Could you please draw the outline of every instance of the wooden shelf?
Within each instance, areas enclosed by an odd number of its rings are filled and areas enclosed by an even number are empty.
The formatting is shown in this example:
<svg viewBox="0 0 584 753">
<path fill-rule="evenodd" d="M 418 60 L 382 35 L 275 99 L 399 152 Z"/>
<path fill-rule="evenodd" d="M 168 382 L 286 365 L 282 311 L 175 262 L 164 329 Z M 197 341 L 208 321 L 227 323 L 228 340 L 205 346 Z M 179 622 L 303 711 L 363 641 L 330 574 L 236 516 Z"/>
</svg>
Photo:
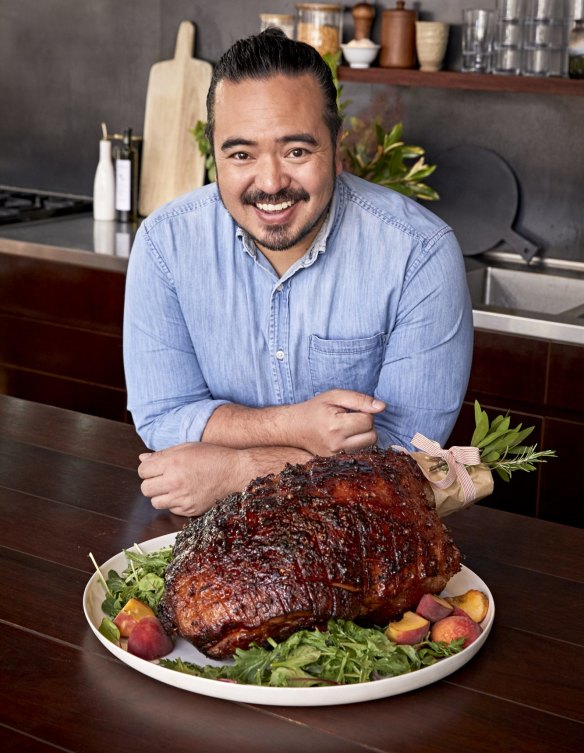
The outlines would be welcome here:
<svg viewBox="0 0 584 753">
<path fill-rule="evenodd" d="M 339 81 L 381 84 L 397 86 L 456 89 L 483 91 L 539 94 L 552 95 L 584 96 L 584 80 L 555 77 L 502 76 L 504 75 L 465 73 L 454 71 L 423 72 L 416 69 L 392 69 L 376 67 L 365 69 L 354 69 L 347 66 L 339 66 Z"/>
</svg>

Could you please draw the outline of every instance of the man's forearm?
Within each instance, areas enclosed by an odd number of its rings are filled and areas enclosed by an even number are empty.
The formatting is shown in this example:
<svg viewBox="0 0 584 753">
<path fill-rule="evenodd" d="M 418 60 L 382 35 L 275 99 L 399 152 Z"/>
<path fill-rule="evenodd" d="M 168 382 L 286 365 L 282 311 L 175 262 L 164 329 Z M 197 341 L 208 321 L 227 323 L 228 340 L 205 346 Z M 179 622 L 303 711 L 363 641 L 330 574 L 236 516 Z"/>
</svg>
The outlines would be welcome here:
<svg viewBox="0 0 584 753">
<path fill-rule="evenodd" d="M 240 460 L 239 465 L 239 475 L 240 489 L 256 478 L 279 472 L 288 464 L 301 464 L 307 462 L 313 457 L 309 452 L 298 448 L 288 447 L 255 447 L 239 450 Z"/>
<path fill-rule="evenodd" d="M 375 443 L 376 436 L 373 426 L 373 415 L 383 410 L 386 406 L 370 396 L 348 390 L 329 390 L 301 403 L 261 408 L 251 408 L 230 403 L 221 405 L 213 413 L 207 423 L 202 436 L 202 442 L 237 449 L 245 449 L 257 447 L 288 448 L 298 448 L 312 454 L 329 455 L 342 449 L 348 450 L 360 448 Z"/>
<path fill-rule="evenodd" d="M 232 403 L 219 406 L 213 413 L 207 423 L 202 436 L 202 442 L 238 449 L 250 449 L 262 447 L 269 447 L 277 450 L 289 444 L 286 438 L 286 427 L 289 423 L 290 415 L 290 406 L 277 406 L 261 408 L 253 408 Z"/>
</svg>

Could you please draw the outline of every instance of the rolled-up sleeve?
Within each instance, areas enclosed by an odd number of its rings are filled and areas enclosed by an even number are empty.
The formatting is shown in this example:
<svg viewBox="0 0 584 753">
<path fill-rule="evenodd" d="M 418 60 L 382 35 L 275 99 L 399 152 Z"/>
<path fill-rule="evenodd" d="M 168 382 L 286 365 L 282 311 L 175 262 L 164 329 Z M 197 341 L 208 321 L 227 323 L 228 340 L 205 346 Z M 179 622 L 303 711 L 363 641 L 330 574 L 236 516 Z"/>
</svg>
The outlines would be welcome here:
<svg viewBox="0 0 584 753">
<path fill-rule="evenodd" d="M 182 442 L 199 441 L 209 418 L 217 407 L 227 401 L 213 399 L 203 377 L 181 309 L 172 275 L 149 235 L 144 223 L 137 233 L 130 258 L 126 283 L 123 336 L 124 363 L 128 400 L 128 407 L 140 436 L 149 448 L 157 450 Z"/>
</svg>

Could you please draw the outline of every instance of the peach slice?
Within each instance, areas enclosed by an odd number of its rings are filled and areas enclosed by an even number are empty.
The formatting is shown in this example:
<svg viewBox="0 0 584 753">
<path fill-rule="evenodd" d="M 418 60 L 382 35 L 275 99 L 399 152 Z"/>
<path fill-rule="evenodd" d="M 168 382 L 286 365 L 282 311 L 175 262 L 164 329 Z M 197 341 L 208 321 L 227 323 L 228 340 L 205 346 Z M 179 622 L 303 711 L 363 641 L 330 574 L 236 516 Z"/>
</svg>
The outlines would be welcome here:
<svg viewBox="0 0 584 753">
<path fill-rule="evenodd" d="M 410 611 L 406 611 L 400 620 L 390 623 L 385 631 L 386 636 L 395 643 L 412 645 L 420 642 L 424 640 L 430 627 L 430 621 L 420 615 Z"/>
<path fill-rule="evenodd" d="M 129 637 L 140 620 L 146 617 L 156 617 L 154 611 L 147 605 L 141 601 L 135 598 L 131 598 L 120 611 L 116 616 L 113 621 L 118 628 L 122 637 Z"/>
<path fill-rule="evenodd" d="M 424 594 L 420 600 L 415 612 L 433 623 L 447 616 L 452 613 L 453 607 L 449 602 L 442 598 L 433 594 Z"/>
<path fill-rule="evenodd" d="M 445 598 L 452 605 L 462 610 L 475 622 L 480 623 L 484 620 L 488 612 L 489 604 L 488 598 L 484 592 L 476 589 L 471 589 L 463 594 Z"/>
</svg>

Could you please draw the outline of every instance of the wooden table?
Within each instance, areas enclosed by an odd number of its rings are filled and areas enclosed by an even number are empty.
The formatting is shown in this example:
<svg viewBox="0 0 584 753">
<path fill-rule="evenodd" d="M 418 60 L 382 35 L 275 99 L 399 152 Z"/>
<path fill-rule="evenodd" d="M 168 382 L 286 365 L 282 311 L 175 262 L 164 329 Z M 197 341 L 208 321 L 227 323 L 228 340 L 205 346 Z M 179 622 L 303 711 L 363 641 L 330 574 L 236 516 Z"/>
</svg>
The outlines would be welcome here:
<svg viewBox="0 0 584 753">
<path fill-rule="evenodd" d="M 242 704 L 192 694 L 152 680 L 124 665 L 102 647 L 86 623 L 82 609 L 82 592 L 93 571 L 88 552 L 100 562 L 137 542 L 175 531 L 183 520 L 154 510 L 141 494 L 135 468 L 142 445 L 128 425 L 0 396 L 0 584 L 0 655 L 1 659 L 0 742 L 3 751 L 106 753 L 110 751 L 227 753 L 352 753 L 378 751 L 406 753 L 574 752 L 584 750 L 584 531 L 476 506 L 447 520 L 468 564 L 491 587 L 496 603 L 496 622 L 486 644 L 472 661 L 447 679 L 407 694 L 359 704 L 324 707 L 283 707 Z"/>
</svg>

